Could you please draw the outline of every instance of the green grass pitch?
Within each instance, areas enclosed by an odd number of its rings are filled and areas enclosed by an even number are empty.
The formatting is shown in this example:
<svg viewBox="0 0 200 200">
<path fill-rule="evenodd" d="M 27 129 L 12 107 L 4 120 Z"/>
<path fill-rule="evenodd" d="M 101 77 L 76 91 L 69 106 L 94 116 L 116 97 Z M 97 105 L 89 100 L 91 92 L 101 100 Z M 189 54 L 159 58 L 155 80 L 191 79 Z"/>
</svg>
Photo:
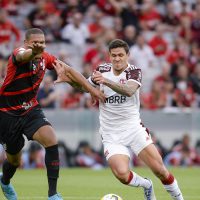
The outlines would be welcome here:
<svg viewBox="0 0 200 200">
<path fill-rule="evenodd" d="M 142 189 L 125 186 L 118 182 L 109 169 L 102 170 L 98 171 L 95 171 L 88 169 L 73 168 L 75 169 L 61 169 L 58 187 L 58 191 L 62 194 L 64 200 L 99 200 L 104 195 L 110 193 L 115 193 L 122 197 L 125 200 L 143 200 L 143 193 Z M 18 194 L 18 200 L 43 200 L 47 199 L 47 191 L 46 170 L 18 170 L 12 181 Z M 171 168 L 170 171 L 176 176 L 185 198 L 185 200 L 200 200 L 200 168 Z M 139 174 L 145 177 L 151 178 L 154 183 L 154 187 L 157 198 L 157 200 L 169 200 L 171 199 L 167 192 L 163 189 L 162 185 L 158 179 L 154 177 L 150 170 L 146 168 L 135 168 L 134 170 Z M 0 200 L 4 199 L 2 192 L 0 192 Z"/>
</svg>

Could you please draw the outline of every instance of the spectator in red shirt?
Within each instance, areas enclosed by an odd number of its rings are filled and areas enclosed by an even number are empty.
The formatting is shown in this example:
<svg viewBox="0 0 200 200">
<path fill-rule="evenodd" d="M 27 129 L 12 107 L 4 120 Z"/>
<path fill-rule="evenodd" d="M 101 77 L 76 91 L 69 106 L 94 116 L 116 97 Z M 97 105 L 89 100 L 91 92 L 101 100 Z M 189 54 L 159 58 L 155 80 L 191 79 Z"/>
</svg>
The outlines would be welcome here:
<svg viewBox="0 0 200 200">
<path fill-rule="evenodd" d="M 152 87 L 151 92 L 147 94 L 143 94 L 142 98 L 142 102 L 141 103 L 143 108 L 149 109 L 152 110 L 160 109 L 165 107 L 167 103 L 167 96 L 165 91 L 163 91 L 164 87 L 164 85 L 161 81 L 155 80 L 152 85 Z"/>
<path fill-rule="evenodd" d="M 191 107 L 193 104 L 195 99 L 195 95 L 191 87 L 186 87 L 185 84 L 186 83 L 180 82 L 178 86 L 179 87 L 175 89 L 173 96 L 173 105 L 179 107 Z"/>
<path fill-rule="evenodd" d="M 174 40 L 174 44 L 173 48 L 168 51 L 166 57 L 167 61 L 172 65 L 174 64 L 178 64 L 179 60 L 182 58 L 186 59 L 189 50 L 187 44 L 183 38 L 179 37 L 178 37 Z"/>
<path fill-rule="evenodd" d="M 0 10 L 0 57 L 2 57 L 7 58 L 10 54 L 12 50 L 13 46 L 16 46 L 20 40 L 20 32 L 18 28 L 8 20 L 7 16 L 7 12 L 5 10 L 1 9 Z M 12 38 L 13 34 L 15 37 L 15 42 L 13 45 Z"/>
<path fill-rule="evenodd" d="M 103 39 L 101 38 L 97 38 L 95 41 L 95 46 L 89 49 L 84 56 L 84 62 L 87 63 L 91 64 L 92 65 L 92 69 L 94 69 L 91 71 L 95 70 L 96 66 L 103 61 L 105 62 L 105 59 L 107 62 L 109 58 L 108 57 L 107 51 L 106 51 Z"/>
<path fill-rule="evenodd" d="M 143 30 L 154 30 L 156 26 L 161 20 L 161 16 L 157 10 L 155 6 L 153 1 L 151 0 L 144 0 L 144 2 L 141 9 L 140 20 L 140 26 L 141 26 Z"/>
<path fill-rule="evenodd" d="M 80 102 L 81 98 L 83 95 L 79 90 L 78 92 L 75 88 L 71 88 L 71 90 L 67 93 L 62 105 L 61 106 L 62 108 L 69 109 L 80 108 L 81 106 Z"/>
<path fill-rule="evenodd" d="M 163 37 L 164 30 L 164 26 L 162 24 L 158 24 L 160 25 L 157 25 L 156 30 L 156 35 L 149 41 L 149 45 L 151 46 L 153 50 L 155 55 L 159 57 L 164 56 L 165 56 L 165 55 L 167 51 L 168 44 L 167 43 Z"/>
<path fill-rule="evenodd" d="M 100 9 L 105 13 L 109 15 L 115 15 L 116 12 L 115 9 L 110 2 L 111 1 L 105 0 L 97 0 L 97 4 Z"/>
<path fill-rule="evenodd" d="M 94 14 L 93 19 L 94 21 L 93 22 L 89 24 L 88 28 L 90 33 L 90 39 L 93 41 L 97 38 L 101 36 L 104 32 L 105 31 L 105 27 L 101 24 L 103 15 L 104 14 L 100 11 L 98 11 Z"/>
</svg>

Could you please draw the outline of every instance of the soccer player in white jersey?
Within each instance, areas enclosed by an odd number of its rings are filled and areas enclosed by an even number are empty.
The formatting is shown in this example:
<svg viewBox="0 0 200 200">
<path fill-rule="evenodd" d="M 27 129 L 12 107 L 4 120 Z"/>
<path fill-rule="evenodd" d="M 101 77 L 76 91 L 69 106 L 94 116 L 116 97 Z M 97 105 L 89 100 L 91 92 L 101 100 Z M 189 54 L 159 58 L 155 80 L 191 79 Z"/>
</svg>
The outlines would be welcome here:
<svg viewBox="0 0 200 200">
<path fill-rule="evenodd" d="M 129 168 L 130 152 L 129 150 L 133 151 L 152 171 L 161 181 L 164 187 L 170 194 L 173 200 L 183 200 L 183 197 L 176 180 L 172 174 L 167 170 L 158 151 L 152 141 L 151 136 L 148 131 L 141 122 L 139 110 L 140 106 L 139 94 L 139 90 L 141 86 L 141 70 L 134 66 L 128 63 L 129 51 L 127 43 L 121 40 L 115 39 L 109 45 L 109 54 L 111 63 L 106 63 L 98 66 L 96 70 L 88 80 L 95 87 L 99 86 L 106 96 L 105 104 L 100 102 L 99 110 L 100 108 L 100 133 L 102 137 L 102 141 L 104 146 L 104 154 L 113 173 L 118 180 L 124 184 L 135 187 L 140 187 L 144 188 L 144 200 L 156 200 L 153 188 L 152 180 L 141 177 Z M 65 81 L 77 87 L 78 86 L 68 75 L 65 71 L 65 64 L 57 63 L 55 68 L 59 76 L 58 81 L 59 82 Z"/>
</svg>

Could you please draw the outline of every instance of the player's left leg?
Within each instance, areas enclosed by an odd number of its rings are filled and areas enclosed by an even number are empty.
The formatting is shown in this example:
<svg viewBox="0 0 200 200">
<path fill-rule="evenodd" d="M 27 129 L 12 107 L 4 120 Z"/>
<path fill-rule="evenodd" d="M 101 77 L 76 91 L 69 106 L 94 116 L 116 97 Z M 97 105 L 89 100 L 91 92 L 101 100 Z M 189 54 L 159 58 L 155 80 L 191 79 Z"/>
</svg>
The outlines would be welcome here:
<svg viewBox="0 0 200 200">
<path fill-rule="evenodd" d="M 45 162 L 47 170 L 47 174 L 49 187 L 48 196 L 49 196 L 49 200 L 62 200 L 62 199 L 57 193 L 57 180 L 59 176 L 59 160 L 58 147 L 57 140 L 53 129 L 50 125 L 46 125 L 41 127 L 35 132 L 35 133 L 33 136 L 33 140 L 35 140 L 45 147 L 45 153 L 46 151 L 45 158 Z"/>
<path fill-rule="evenodd" d="M 164 187 L 170 194 L 173 200 L 183 200 L 183 197 L 180 189 L 175 178 L 174 177 L 166 168 L 163 163 L 162 159 L 159 153 L 154 144 L 150 144 L 141 151 L 138 156 L 140 156 L 138 157 L 146 163 L 146 164 L 161 181 L 163 183 Z"/>
<path fill-rule="evenodd" d="M 59 159 L 58 148 L 57 139 L 53 129 L 42 111 L 39 107 L 35 107 L 25 116 L 24 121 L 24 134 L 27 138 L 29 140 L 34 140 L 40 143 L 45 149 L 45 161 L 47 173 L 48 183 L 48 199 L 51 200 L 62 200 L 62 196 L 61 198 L 57 193 L 57 180 L 59 176 Z"/>
<path fill-rule="evenodd" d="M 145 193 L 145 200 L 156 200 L 156 199 L 153 188 L 153 184 L 151 180 L 147 179 L 142 177 L 136 173 L 130 170 L 129 165 L 129 157 L 125 155 L 117 154 L 112 156 L 108 159 L 108 161 L 109 165 L 113 173 L 116 177 L 118 179 L 124 184 L 127 185 L 134 187 L 141 187 L 144 189 Z"/>
</svg>

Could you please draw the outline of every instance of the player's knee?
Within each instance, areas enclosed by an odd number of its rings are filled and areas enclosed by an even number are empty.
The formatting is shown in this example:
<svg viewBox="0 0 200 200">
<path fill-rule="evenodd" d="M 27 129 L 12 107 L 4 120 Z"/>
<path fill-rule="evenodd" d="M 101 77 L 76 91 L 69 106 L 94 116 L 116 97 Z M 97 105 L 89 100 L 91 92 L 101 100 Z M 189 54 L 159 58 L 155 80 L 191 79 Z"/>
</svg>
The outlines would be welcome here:
<svg viewBox="0 0 200 200">
<path fill-rule="evenodd" d="M 46 148 L 47 147 L 53 146 L 57 144 L 57 140 L 56 135 L 54 131 L 51 126 L 44 126 L 40 128 L 33 136 L 33 140 L 37 141 L 38 142 L 43 146 Z"/>
<path fill-rule="evenodd" d="M 51 139 L 53 140 L 46 140 L 45 145 L 44 144 L 45 148 L 47 147 L 50 147 L 58 144 L 57 140 L 55 139 Z"/>
<path fill-rule="evenodd" d="M 46 147 L 50 147 L 58 144 L 57 139 L 55 135 L 56 134 L 52 134 L 52 132 L 48 137 L 48 134 L 45 134 L 38 139 L 37 140 L 40 144 L 46 148 Z"/>
<path fill-rule="evenodd" d="M 121 183 L 126 184 L 128 179 L 129 174 L 129 170 L 125 168 L 118 168 L 115 175 L 116 175 L 116 176 Z"/>
</svg>

